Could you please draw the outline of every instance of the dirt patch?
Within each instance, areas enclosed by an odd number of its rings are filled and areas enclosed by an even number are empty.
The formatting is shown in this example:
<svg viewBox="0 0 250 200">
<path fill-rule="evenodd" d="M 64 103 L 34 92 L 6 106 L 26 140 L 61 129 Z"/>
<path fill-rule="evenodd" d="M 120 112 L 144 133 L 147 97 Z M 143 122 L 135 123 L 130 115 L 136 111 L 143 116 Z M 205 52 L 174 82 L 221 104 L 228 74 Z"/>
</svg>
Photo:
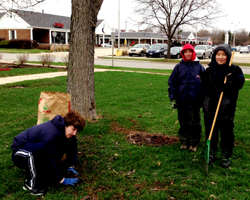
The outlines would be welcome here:
<svg viewBox="0 0 250 200">
<path fill-rule="evenodd" d="M 114 122 L 112 125 L 112 130 L 116 132 L 121 132 L 127 135 L 126 138 L 128 142 L 139 145 L 156 146 L 171 145 L 176 143 L 180 140 L 178 139 L 180 138 L 171 136 L 160 134 L 161 133 L 156 134 L 152 134 L 135 130 L 131 130 L 124 128 L 122 128 L 120 124 Z"/>
</svg>

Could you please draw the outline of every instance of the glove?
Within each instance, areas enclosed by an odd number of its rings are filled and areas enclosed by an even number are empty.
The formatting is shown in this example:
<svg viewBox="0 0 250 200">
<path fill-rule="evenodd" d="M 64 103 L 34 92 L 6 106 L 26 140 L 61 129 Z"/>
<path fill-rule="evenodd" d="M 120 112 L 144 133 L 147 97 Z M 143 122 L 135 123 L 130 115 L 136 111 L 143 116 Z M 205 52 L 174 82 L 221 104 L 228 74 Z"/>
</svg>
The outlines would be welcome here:
<svg viewBox="0 0 250 200">
<path fill-rule="evenodd" d="M 171 104 L 172 109 L 176 109 L 177 107 L 176 100 L 172 100 L 170 106 Z"/>
<path fill-rule="evenodd" d="M 63 182 L 61 183 L 66 186 L 69 185 L 74 186 L 74 184 L 77 184 L 79 180 L 78 178 L 65 178 Z"/>
<path fill-rule="evenodd" d="M 79 175 L 79 173 L 75 170 L 73 168 L 69 168 L 68 171 L 69 172 L 71 172 L 75 174 L 75 175 Z"/>
</svg>

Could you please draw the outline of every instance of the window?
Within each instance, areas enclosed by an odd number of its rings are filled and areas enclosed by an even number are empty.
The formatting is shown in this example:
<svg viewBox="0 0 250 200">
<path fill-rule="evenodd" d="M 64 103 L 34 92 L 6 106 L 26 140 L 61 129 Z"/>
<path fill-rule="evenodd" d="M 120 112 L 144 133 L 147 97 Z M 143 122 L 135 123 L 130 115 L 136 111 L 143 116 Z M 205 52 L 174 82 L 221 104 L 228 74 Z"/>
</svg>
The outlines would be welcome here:
<svg viewBox="0 0 250 200">
<path fill-rule="evenodd" d="M 15 39 L 16 39 L 16 30 L 10 30 L 9 33 L 9 38 L 10 40 Z"/>
</svg>

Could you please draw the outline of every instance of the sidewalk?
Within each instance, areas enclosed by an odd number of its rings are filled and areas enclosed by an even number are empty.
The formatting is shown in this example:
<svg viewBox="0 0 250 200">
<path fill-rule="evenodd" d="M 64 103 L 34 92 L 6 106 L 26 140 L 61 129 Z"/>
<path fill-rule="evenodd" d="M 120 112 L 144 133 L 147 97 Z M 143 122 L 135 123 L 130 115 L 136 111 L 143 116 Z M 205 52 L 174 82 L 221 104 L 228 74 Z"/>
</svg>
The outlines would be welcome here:
<svg viewBox="0 0 250 200">
<path fill-rule="evenodd" d="M 35 74 L 27 75 L 13 76 L 0 78 L 0 85 L 2 85 L 12 83 L 24 81 L 29 80 L 43 79 L 48 78 L 52 78 L 60 76 L 66 76 L 67 74 L 66 70 L 65 72 L 57 72 L 45 73 Z M 113 70 L 105 69 L 94 69 L 95 72 L 114 71 Z"/>
</svg>

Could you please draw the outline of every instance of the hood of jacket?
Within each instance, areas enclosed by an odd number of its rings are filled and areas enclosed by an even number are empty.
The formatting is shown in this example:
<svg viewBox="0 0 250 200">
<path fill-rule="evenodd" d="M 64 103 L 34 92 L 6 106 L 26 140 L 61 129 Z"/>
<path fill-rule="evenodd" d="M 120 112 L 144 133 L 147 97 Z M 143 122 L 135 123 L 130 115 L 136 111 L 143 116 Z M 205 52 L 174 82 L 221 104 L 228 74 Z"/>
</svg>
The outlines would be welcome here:
<svg viewBox="0 0 250 200">
<path fill-rule="evenodd" d="M 189 44 L 185 44 L 182 49 L 181 51 L 181 55 L 184 61 L 188 61 L 185 57 L 184 55 L 184 51 L 188 49 L 192 50 L 193 54 L 191 60 L 190 61 L 194 61 L 196 58 L 196 54 L 193 46 Z"/>
<path fill-rule="evenodd" d="M 64 118 L 62 116 L 58 115 L 56 115 L 51 121 L 60 131 L 60 132 L 64 133 L 65 131 L 65 127 Z"/>
<path fill-rule="evenodd" d="M 227 61 L 225 65 L 225 66 L 229 66 L 230 61 L 232 53 L 231 52 L 231 46 L 227 44 L 221 44 L 219 45 L 215 48 L 213 55 L 212 54 L 212 58 L 211 63 L 208 65 L 218 66 L 218 64 L 215 57 L 216 57 L 216 55 L 219 50 L 223 50 L 226 53 L 227 57 Z"/>
</svg>

